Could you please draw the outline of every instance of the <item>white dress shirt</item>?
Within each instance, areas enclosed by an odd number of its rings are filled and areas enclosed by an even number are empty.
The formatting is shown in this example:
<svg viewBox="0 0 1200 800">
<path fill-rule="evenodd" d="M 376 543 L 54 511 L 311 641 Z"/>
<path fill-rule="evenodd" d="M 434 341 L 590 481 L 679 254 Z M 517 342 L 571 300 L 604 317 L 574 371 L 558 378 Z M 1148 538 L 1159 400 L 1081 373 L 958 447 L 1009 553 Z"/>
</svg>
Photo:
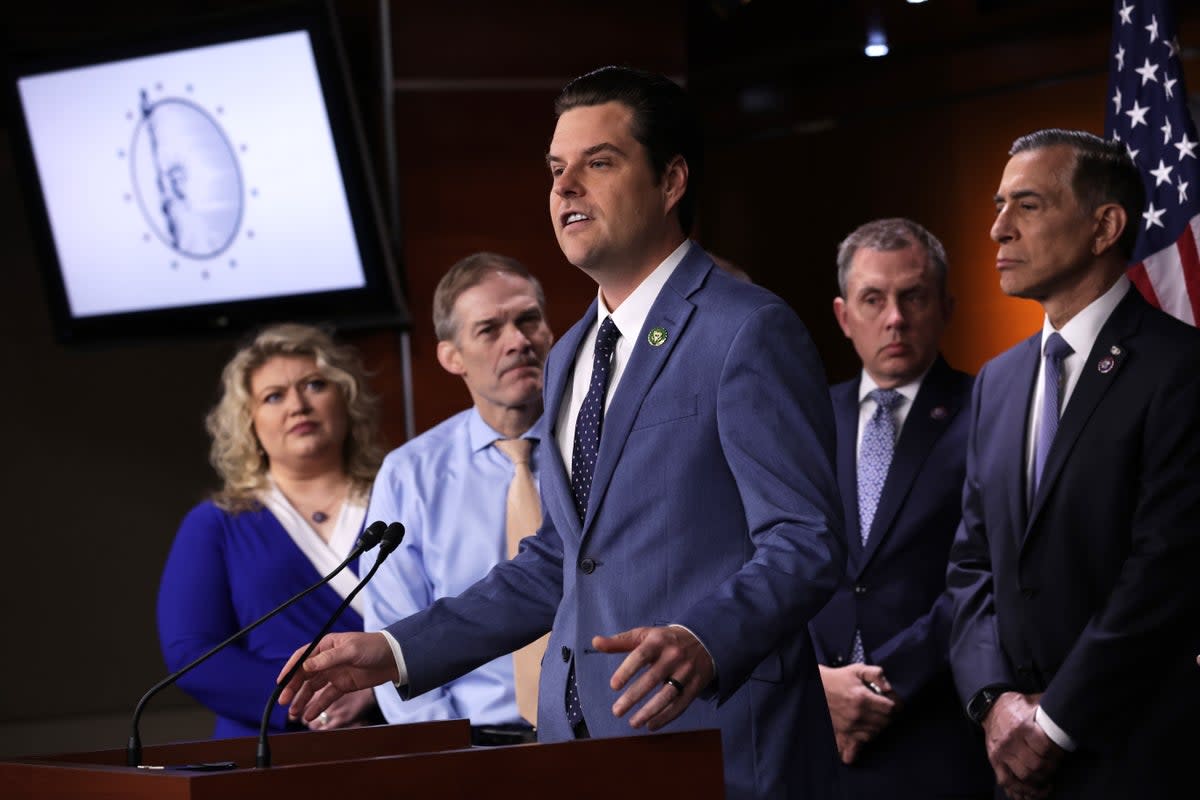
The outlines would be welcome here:
<svg viewBox="0 0 1200 800">
<path fill-rule="evenodd" d="M 1063 389 L 1059 410 L 1060 419 L 1065 411 L 1089 354 L 1103 326 L 1132 285 L 1128 278 L 1122 275 L 1107 292 L 1083 309 L 1057 331 L 1045 316 L 1039 351 L 1039 366 L 1035 377 L 1033 402 L 1027 422 L 1025 461 L 1026 472 L 1027 506 L 1033 502 L 1031 492 L 1036 460 L 1037 438 L 1044 399 L 1045 341 L 1056 331 L 1073 350 L 1072 354 L 1064 358 L 1062 363 Z"/>
<path fill-rule="evenodd" d="M 862 439 L 866 425 L 874 414 L 878 404 L 868 395 L 879 387 L 864 368 L 861 375 L 859 391 L 859 415 L 856 445 L 856 463 L 861 450 Z M 927 369 L 917 379 L 901 386 L 895 387 L 895 391 L 901 394 L 902 400 L 893 411 L 897 442 L 906 419 L 929 369 Z"/>
<path fill-rule="evenodd" d="M 638 286 L 615 311 L 608 311 L 602 292 L 598 291 L 596 320 L 582 340 L 574 362 L 573 379 L 566 386 L 557 418 L 556 438 L 569 481 L 571 477 L 571 465 L 576 421 L 590 384 L 594 357 L 595 342 L 599 328 L 605 318 L 611 316 L 620 334 L 615 347 L 603 411 L 606 411 L 622 376 L 650 310 L 667 280 L 681 262 L 691 246 L 690 240 L 685 240 L 648 276 Z"/>
</svg>

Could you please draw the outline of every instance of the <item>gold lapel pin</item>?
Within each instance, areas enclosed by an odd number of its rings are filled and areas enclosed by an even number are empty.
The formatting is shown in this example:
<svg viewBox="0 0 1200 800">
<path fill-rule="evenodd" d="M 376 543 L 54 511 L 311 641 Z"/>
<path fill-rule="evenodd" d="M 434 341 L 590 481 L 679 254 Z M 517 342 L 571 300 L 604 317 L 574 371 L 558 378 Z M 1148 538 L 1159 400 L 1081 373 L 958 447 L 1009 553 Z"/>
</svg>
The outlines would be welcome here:
<svg viewBox="0 0 1200 800">
<path fill-rule="evenodd" d="M 650 345 L 654 347 L 659 347 L 666 343 L 668 339 L 668 333 L 666 329 L 660 326 L 656 326 L 650 330 L 647 336 L 647 340 Z"/>
</svg>

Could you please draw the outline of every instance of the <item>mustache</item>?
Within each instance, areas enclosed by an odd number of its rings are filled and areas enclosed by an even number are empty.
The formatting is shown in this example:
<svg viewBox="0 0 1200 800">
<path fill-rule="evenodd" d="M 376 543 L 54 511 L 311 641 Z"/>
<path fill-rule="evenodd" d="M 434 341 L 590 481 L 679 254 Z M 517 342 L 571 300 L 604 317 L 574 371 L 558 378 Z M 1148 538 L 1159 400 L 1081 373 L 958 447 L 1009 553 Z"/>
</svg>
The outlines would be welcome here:
<svg viewBox="0 0 1200 800">
<path fill-rule="evenodd" d="M 543 364 L 542 360 L 533 354 L 523 354 L 514 357 L 501 365 L 500 372 L 502 374 L 514 369 L 529 367 L 542 368 Z"/>
</svg>

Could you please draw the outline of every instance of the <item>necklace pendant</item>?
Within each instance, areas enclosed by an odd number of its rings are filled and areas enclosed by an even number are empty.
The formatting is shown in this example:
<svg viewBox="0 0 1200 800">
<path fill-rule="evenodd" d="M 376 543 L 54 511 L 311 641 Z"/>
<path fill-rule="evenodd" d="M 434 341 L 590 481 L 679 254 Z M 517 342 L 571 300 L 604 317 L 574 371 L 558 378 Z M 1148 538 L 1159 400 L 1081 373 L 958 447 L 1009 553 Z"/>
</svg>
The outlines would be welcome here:
<svg viewBox="0 0 1200 800">
<path fill-rule="evenodd" d="M 326 522 L 329 518 L 327 514 L 321 511 L 316 511 L 310 516 L 315 523 L 320 524 Z"/>
</svg>

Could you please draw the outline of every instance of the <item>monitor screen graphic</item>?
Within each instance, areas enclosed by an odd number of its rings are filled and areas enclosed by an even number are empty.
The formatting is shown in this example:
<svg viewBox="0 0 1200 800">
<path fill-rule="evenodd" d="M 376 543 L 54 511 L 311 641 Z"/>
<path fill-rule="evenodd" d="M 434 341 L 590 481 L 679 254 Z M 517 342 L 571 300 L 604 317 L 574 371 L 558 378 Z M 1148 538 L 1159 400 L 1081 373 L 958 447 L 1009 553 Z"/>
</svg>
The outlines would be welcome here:
<svg viewBox="0 0 1200 800">
<path fill-rule="evenodd" d="M 144 53 L 17 75 L 14 81 L 35 177 L 34 190 L 45 240 L 44 260 L 53 263 L 49 280 L 59 331 L 66 338 L 114 328 L 127 333 L 182 324 L 203 327 L 240 326 L 286 317 L 342 318 L 360 313 L 384 313 L 398 306 L 375 211 L 335 62 L 326 52 L 322 70 L 323 30 L 311 24 L 291 28 L 281 20 L 281 30 L 249 35 L 235 28 L 200 45 L 159 48 L 147 41 Z"/>
</svg>

